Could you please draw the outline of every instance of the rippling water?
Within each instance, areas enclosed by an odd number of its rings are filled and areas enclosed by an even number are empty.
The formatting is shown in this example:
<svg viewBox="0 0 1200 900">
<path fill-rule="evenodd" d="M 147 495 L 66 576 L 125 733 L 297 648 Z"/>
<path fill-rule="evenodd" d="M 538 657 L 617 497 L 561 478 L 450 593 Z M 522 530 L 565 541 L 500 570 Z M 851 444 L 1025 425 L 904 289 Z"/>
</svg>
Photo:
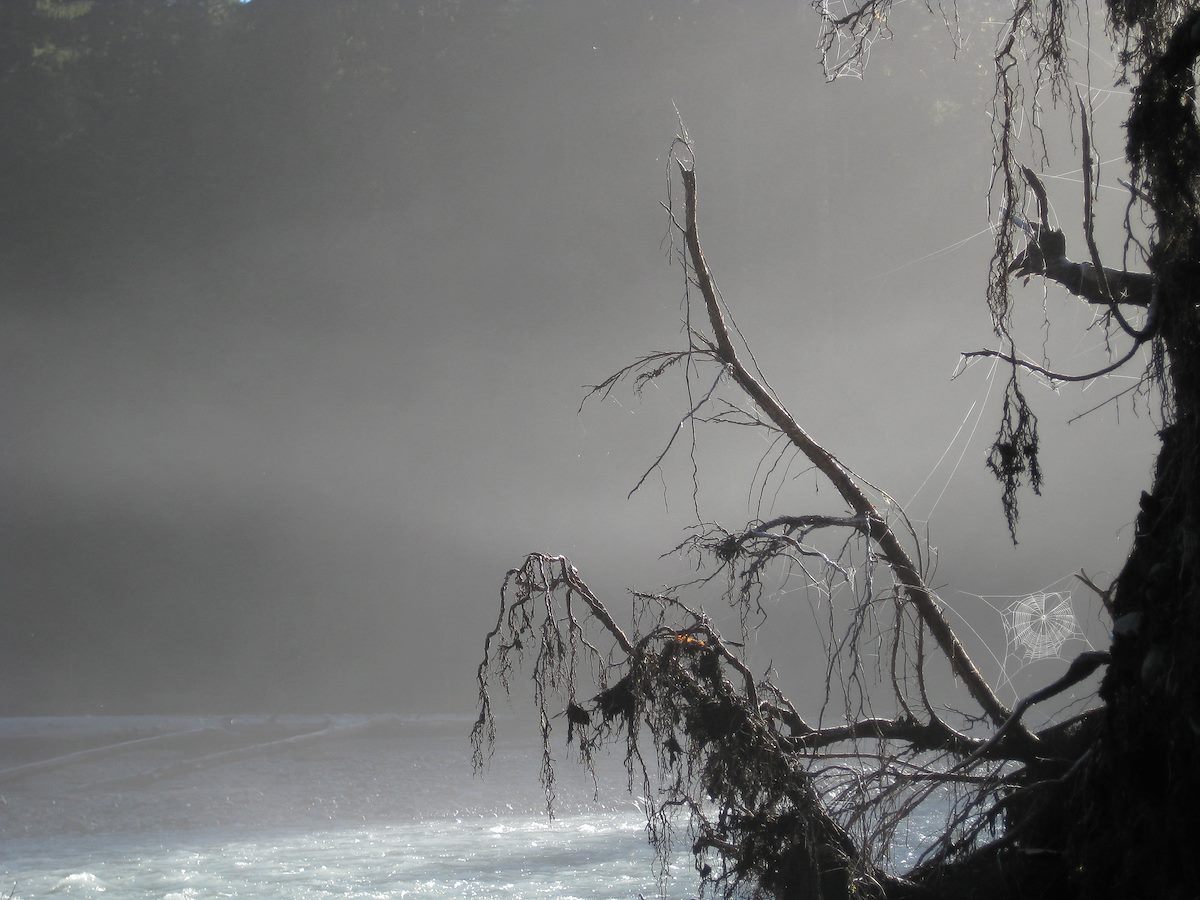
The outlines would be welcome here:
<svg viewBox="0 0 1200 900">
<path fill-rule="evenodd" d="M 4 876 L 20 897 L 80 896 L 180 898 L 221 897 L 305 898 L 490 897 L 629 897 L 657 892 L 640 823 L 625 815 L 571 816 L 553 824 L 514 817 L 492 822 L 451 820 L 328 830 L 238 834 L 212 831 L 61 839 L 49 844 L 20 843 L 5 848 Z M 664 884 L 672 896 L 687 896 L 691 875 L 680 870 Z"/>
<path fill-rule="evenodd" d="M 562 768 L 554 821 L 546 819 L 535 745 L 502 743 L 485 778 L 472 777 L 467 719 L 417 718 L 376 722 L 384 728 L 213 764 L 211 754 L 326 724 L 319 720 L 223 720 L 216 717 L 126 718 L 3 720 L 0 729 L 0 897 L 125 897 L 168 898 L 232 897 L 293 898 L 584 897 L 689 896 L 695 880 L 689 859 L 682 859 L 664 879 L 657 878 L 640 808 L 626 793 L 623 772 L 614 764 L 597 786 L 568 762 Z M 96 745 L 168 732 L 181 736 L 131 747 L 99 758 L 79 758 L 32 775 L 16 766 Z M 192 772 L 181 768 L 181 762 L 207 757 L 209 764 Z M 332 724 L 355 726 L 355 717 L 340 717 Z"/>
<path fill-rule="evenodd" d="M 555 819 L 548 821 L 538 777 L 538 747 L 526 742 L 501 743 L 486 778 L 471 776 L 468 719 L 223 719 L 216 717 L 0 719 L 0 898 L 72 897 L 201 898 L 493 898 L 693 897 L 696 881 L 689 855 L 678 856 L 665 876 L 657 876 L 654 855 L 646 843 L 642 810 L 626 790 L 624 771 L 615 759 L 601 772 L 598 786 L 566 759 L 561 767 Z M 374 728 L 237 758 L 212 755 L 327 725 Z M 179 736 L 134 744 L 100 757 L 68 756 L 91 746 L 166 733 Z M 37 772 L 17 767 L 54 757 L 63 763 Z"/>
</svg>

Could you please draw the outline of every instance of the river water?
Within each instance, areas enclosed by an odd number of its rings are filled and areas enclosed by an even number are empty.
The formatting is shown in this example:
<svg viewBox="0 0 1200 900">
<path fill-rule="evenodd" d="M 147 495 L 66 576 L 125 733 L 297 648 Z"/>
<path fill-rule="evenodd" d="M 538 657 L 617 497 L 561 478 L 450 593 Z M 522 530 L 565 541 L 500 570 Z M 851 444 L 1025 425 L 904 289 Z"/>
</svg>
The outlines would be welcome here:
<svg viewBox="0 0 1200 900">
<path fill-rule="evenodd" d="M 618 898 L 695 896 L 696 878 L 689 854 L 679 854 L 664 874 L 646 842 L 642 806 L 628 791 L 620 761 L 605 763 L 597 785 L 569 760 L 562 760 L 554 820 L 548 819 L 538 778 L 538 746 L 522 738 L 501 742 L 485 777 L 472 776 L 467 718 L 438 716 L 296 718 L 194 716 L 0 719 L 0 898 L 80 897 L 111 898 L 415 898 Z M 338 729 L 338 734 L 239 757 L 236 749 L 319 729 Z M 109 753 L 87 756 L 83 749 L 141 739 Z M 28 764 L 48 758 L 58 763 L 40 770 Z"/>
</svg>

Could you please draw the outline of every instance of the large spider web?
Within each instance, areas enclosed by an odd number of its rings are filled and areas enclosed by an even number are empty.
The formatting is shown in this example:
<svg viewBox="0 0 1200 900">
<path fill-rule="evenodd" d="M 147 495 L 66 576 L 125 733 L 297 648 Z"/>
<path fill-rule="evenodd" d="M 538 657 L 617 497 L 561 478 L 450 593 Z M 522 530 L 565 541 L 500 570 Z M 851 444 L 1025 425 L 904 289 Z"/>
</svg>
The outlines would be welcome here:
<svg viewBox="0 0 1200 900">
<path fill-rule="evenodd" d="M 1018 693 L 1013 680 L 1024 668 L 1040 660 L 1066 658 L 1062 648 L 1069 642 L 1076 641 L 1094 649 L 1079 623 L 1075 610 L 1072 592 L 1064 587 L 1069 576 L 1033 592 L 1019 595 L 988 596 L 968 594 L 991 608 L 1001 619 L 1005 636 L 1005 646 L 1002 657 L 996 644 L 986 649 L 998 666 L 997 688 L 1006 688 Z M 966 626 L 982 641 L 984 637 L 971 626 L 961 614 L 955 611 Z"/>
<path fill-rule="evenodd" d="M 1011 658 L 1019 658 L 1023 666 L 1040 659 L 1059 658 L 1062 646 L 1070 639 L 1087 640 L 1077 622 L 1071 603 L 1071 591 L 1038 591 L 1012 601 L 1002 612 L 1006 638 L 1006 661 Z"/>
</svg>

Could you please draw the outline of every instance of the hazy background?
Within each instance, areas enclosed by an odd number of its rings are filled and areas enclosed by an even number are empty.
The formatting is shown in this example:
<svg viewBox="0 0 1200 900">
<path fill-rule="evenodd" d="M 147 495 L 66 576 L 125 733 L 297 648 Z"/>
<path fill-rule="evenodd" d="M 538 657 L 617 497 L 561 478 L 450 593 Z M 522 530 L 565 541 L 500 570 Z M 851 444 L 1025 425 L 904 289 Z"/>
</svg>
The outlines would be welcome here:
<svg viewBox="0 0 1200 900">
<path fill-rule="evenodd" d="M 671 457 L 666 479 L 624 499 L 686 409 L 675 385 L 575 411 L 587 386 L 642 352 L 680 345 L 681 273 L 666 260 L 666 153 L 681 113 L 697 148 L 705 248 L 718 280 L 770 380 L 806 427 L 858 471 L 907 501 L 951 448 L 910 511 L 929 522 L 945 598 L 1003 651 L 997 615 L 973 597 L 1034 592 L 1079 569 L 1117 571 L 1152 459 L 1152 423 L 1112 405 L 1068 427 L 1065 421 L 1128 385 L 1120 380 L 1054 394 L 1029 385 L 1044 431 L 1045 498 L 1025 497 L 1019 547 L 1012 547 L 983 457 L 998 420 L 1002 382 L 989 391 L 986 365 L 950 382 L 959 351 L 994 344 L 983 296 L 988 255 L 990 45 L 996 6 L 973 2 L 960 9 L 965 50 L 918 3 L 895 7 L 896 41 L 876 46 L 867 79 L 824 84 L 813 47 L 819 23 L 807 3 L 565 0 L 459 3 L 135 0 L 50 5 L 77 13 L 51 19 L 5 0 L 0 99 L 5 118 L 0 175 L 0 713 L 470 709 L 474 670 L 504 572 L 533 548 L 567 553 L 606 597 L 687 577 L 686 563 L 659 559 L 692 518 L 686 457 Z M 1017 291 L 1028 352 L 1075 372 L 1105 358 L 1081 304 L 1034 284 Z M 741 433 L 702 452 L 701 513 L 732 527 L 747 516 L 746 489 L 763 443 Z M 1068 236 L 1079 234 L 1077 168 L 1066 132 L 1051 134 L 1050 193 Z M 775 511 L 841 512 L 828 489 L 810 504 L 811 478 L 786 485 Z M 1103 159 L 1120 156 L 1121 95 L 1100 93 Z M 1102 241 L 1116 234 L 1124 202 L 1114 193 L 1101 202 Z M 1076 604 L 1087 633 L 1102 642 L 1106 627 L 1081 591 Z M 1113 81 L 1100 56 L 1091 61 L 1098 86 Z"/>
</svg>

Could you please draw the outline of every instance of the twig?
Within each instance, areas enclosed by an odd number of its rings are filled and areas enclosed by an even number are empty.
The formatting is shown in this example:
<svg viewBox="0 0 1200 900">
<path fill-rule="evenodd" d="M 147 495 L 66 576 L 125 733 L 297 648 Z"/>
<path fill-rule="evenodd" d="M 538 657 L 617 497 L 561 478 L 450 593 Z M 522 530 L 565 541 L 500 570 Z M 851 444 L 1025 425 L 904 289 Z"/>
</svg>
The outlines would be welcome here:
<svg viewBox="0 0 1200 900">
<path fill-rule="evenodd" d="M 1010 712 L 989 687 L 936 605 L 932 593 L 924 583 L 918 568 L 901 545 L 895 534 L 847 471 L 825 448 L 810 437 L 779 402 L 743 366 L 731 342 L 710 272 L 698 238 L 697 195 L 695 169 L 677 159 L 685 191 L 685 235 L 696 283 L 704 298 L 717 347 L 718 358 L 728 367 L 733 377 L 746 393 L 826 477 L 855 513 L 870 523 L 870 533 L 903 589 L 947 658 L 952 669 L 993 722 L 998 726 L 1010 717 Z"/>
<path fill-rule="evenodd" d="M 1087 374 L 1075 375 L 1055 372 L 1037 364 L 1022 360 L 998 350 L 984 349 L 961 353 L 962 360 L 974 358 L 996 358 L 1034 373 L 1042 375 L 1055 382 L 1084 382 L 1107 375 L 1121 367 L 1135 355 L 1142 342 L 1138 342 L 1134 344 L 1126 354 L 1116 361 L 1100 369 Z"/>
</svg>

